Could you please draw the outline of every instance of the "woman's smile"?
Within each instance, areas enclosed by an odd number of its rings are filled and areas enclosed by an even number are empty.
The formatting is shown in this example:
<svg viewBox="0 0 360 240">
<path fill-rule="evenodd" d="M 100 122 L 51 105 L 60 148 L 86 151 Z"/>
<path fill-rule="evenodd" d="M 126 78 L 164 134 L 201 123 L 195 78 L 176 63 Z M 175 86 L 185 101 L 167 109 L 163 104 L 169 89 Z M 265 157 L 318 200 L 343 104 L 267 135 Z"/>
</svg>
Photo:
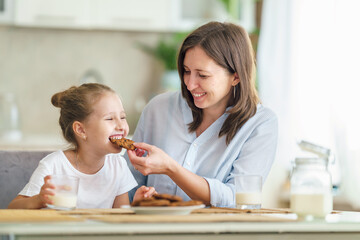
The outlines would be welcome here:
<svg viewBox="0 0 360 240">
<path fill-rule="evenodd" d="M 192 93 L 193 98 L 195 99 L 199 99 L 206 95 L 206 92 L 202 92 L 204 93 Z"/>
<path fill-rule="evenodd" d="M 218 64 L 211 58 L 207 55 L 201 47 L 197 46 L 186 51 L 184 62 L 184 82 L 188 90 L 190 91 L 194 101 L 195 106 L 206 111 L 210 109 L 217 110 L 215 111 L 224 113 L 231 94 L 230 93 L 235 76 L 234 74 L 230 74 L 227 70 Z"/>
</svg>

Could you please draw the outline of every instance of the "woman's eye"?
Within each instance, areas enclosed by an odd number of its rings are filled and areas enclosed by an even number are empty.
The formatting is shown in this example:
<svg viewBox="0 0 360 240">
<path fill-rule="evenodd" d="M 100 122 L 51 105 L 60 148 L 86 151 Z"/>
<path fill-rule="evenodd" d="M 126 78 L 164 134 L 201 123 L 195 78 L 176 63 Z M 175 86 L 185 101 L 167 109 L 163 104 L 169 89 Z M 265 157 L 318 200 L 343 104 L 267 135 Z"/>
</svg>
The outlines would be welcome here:
<svg viewBox="0 0 360 240">
<path fill-rule="evenodd" d="M 209 76 L 199 74 L 199 77 L 203 78 L 207 78 Z"/>
<path fill-rule="evenodd" d="M 184 74 L 190 74 L 190 71 L 186 70 L 184 70 Z"/>
<path fill-rule="evenodd" d="M 106 120 L 113 120 L 113 118 L 106 118 Z"/>
</svg>

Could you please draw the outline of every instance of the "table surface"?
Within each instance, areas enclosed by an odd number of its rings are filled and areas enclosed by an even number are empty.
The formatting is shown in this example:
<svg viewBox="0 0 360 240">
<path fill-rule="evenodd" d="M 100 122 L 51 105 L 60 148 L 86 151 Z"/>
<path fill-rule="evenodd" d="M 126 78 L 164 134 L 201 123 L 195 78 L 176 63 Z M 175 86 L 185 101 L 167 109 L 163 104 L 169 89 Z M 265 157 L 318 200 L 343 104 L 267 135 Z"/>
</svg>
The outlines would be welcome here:
<svg viewBox="0 0 360 240">
<path fill-rule="evenodd" d="M 220 220 L 217 222 L 180 222 L 151 222 L 151 219 L 156 219 L 156 215 L 141 215 L 145 219 L 150 220 L 150 222 L 116 222 L 116 216 L 113 222 L 108 222 L 85 217 L 85 221 L 50 221 L 46 222 L 24 221 L 7 222 L 4 218 L 0 224 L 0 236 L 10 237 L 10 239 L 32 239 L 31 236 L 40 239 L 45 238 L 68 237 L 82 239 L 81 237 L 89 237 L 93 235 L 111 238 L 117 236 L 140 236 L 155 239 L 160 236 L 174 236 L 179 235 L 184 236 L 194 236 L 194 234 L 221 239 L 222 234 L 231 234 L 232 237 L 240 235 L 245 236 L 250 239 L 251 237 L 272 235 L 276 240 L 276 236 L 290 234 L 296 234 L 297 237 L 303 234 L 313 234 L 320 240 L 322 235 L 325 239 L 329 239 L 329 233 L 334 234 L 332 237 L 340 237 L 336 234 L 342 234 L 341 239 L 350 239 L 356 237 L 360 237 L 360 212 L 339 212 L 341 213 L 331 214 L 324 219 L 316 219 L 311 221 L 299 220 L 295 214 L 291 213 L 286 214 L 282 213 L 261 214 L 247 213 L 248 216 L 270 216 L 271 219 L 279 219 L 279 221 L 268 221 L 256 222 L 243 220 L 231 222 L 232 220 L 226 221 L 226 217 L 230 219 L 236 215 L 232 213 L 228 214 L 209 214 L 205 217 L 220 217 L 227 222 Z M 121 214 L 122 219 L 127 218 L 136 217 L 136 215 L 125 215 Z M 33 210 L 35 214 L 41 214 L 43 210 Z M 84 215 L 67 215 L 74 217 L 79 217 L 83 218 Z M 0 210 L 1 215 L 6 210 Z M 20 209 L 17 213 L 21 213 Z"/>
</svg>

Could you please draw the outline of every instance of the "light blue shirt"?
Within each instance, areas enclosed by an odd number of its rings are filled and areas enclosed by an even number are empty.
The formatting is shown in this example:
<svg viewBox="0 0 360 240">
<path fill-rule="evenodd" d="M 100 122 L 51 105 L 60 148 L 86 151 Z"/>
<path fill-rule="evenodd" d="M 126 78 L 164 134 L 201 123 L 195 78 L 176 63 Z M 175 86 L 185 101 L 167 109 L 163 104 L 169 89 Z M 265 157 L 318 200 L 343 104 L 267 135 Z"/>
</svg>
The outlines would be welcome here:
<svg viewBox="0 0 360 240">
<path fill-rule="evenodd" d="M 195 132 L 189 133 L 188 125 L 193 119 L 191 110 L 180 92 L 168 92 L 154 97 L 144 109 L 140 118 L 133 137 L 134 142 L 144 142 L 159 147 L 186 169 L 205 178 L 209 185 L 211 194 L 210 205 L 221 207 L 235 207 L 234 176 L 239 175 L 252 174 L 261 175 L 264 182 L 270 170 L 275 157 L 277 142 L 277 119 L 274 113 L 258 103 L 256 114 L 246 122 L 233 138 L 229 145 L 226 145 L 226 136 L 218 137 L 219 132 L 228 115 L 226 112 L 200 135 L 197 138 Z M 129 163 L 129 166 L 139 185 L 153 186 L 158 193 L 166 193 L 180 196 L 185 200 L 190 200 L 186 193 L 173 182 L 171 178 L 166 175 L 156 174 L 144 176 Z M 129 193 L 132 199 L 135 189 Z"/>
</svg>

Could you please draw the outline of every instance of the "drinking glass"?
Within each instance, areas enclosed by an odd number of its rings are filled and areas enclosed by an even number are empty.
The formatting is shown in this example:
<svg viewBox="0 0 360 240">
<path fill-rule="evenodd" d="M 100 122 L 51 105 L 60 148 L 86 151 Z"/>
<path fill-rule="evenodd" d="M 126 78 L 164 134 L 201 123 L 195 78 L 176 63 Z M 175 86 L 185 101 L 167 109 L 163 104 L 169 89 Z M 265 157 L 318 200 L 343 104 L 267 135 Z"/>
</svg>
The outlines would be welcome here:
<svg viewBox="0 0 360 240">
<path fill-rule="evenodd" d="M 49 197 L 53 202 L 53 204 L 48 204 L 48 207 L 51 208 L 59 210 L 69 210 L 74 209 L 76 208 L 78 188 L 79 182 L 79 178 L 71 176 L 61 175 L 52 175 L 51 178 L 50 182 L 54 185 L 55 185 L 55 190 L 54 188 L 55 195 Z"/>
<path fill-rule="evenodd" d="M 262 189 L 262 177 L 259 175 L 240 175 L 235 177 L 235 181 L 236 203 L 236 207 L 240 209 L 260 209 L 261 207 L 262 199 L 261 201 Z"/>
</svg>

